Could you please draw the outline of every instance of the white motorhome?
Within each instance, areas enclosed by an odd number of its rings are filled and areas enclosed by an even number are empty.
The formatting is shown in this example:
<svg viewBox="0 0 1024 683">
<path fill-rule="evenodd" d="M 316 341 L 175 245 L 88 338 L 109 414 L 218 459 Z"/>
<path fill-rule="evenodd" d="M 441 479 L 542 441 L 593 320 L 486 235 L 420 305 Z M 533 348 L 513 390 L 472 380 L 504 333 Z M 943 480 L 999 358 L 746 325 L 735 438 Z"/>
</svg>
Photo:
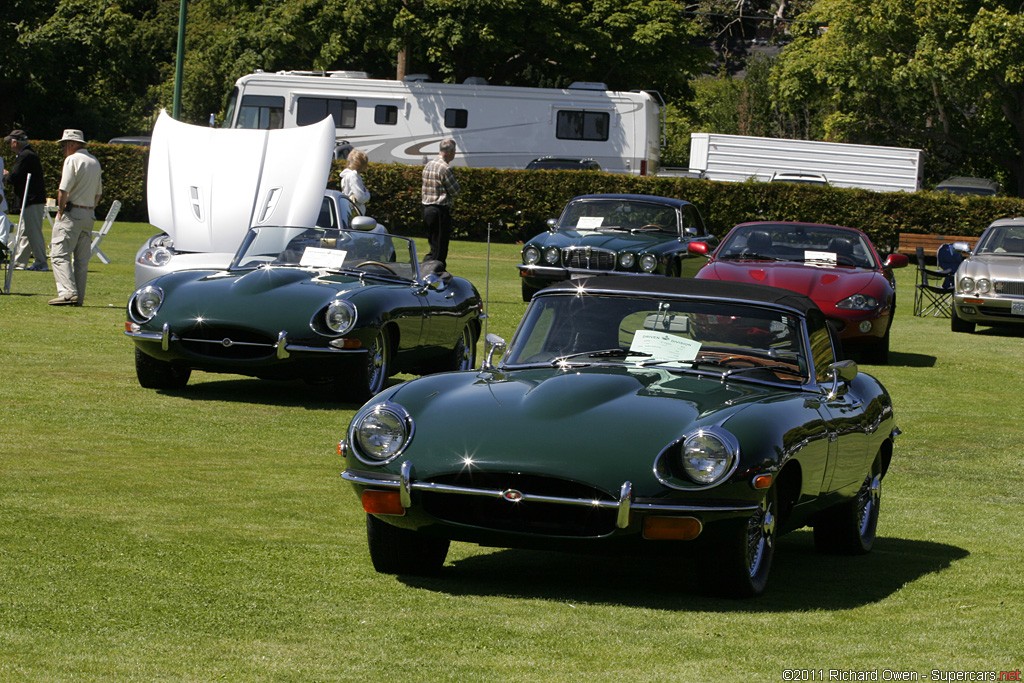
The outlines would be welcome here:
<svg viewBox="0 0 1024 683">
<path fill-rule="evenodd" d="M 706 133 L 693 133 L 691 137 L 689 169 L 704 172 L 704 177 L 712 180 L 741 182 L 750 179 L 768 181 L 778 174 L 816 174 L 826 177 L 828 185 L 884 191 L 917 191 L 921 186 L 924 152 L 919 149 Z"/>
<path fill-rule="evenodd" d="M 662 140 L 662 102 L 658 93 L 608 91 L 602 83 L 577 83 L 566 89 L 495 86 L 475 78 L 461 84 L 433 83 L 416 76 L 402 81 L 371 79 L 361 72 L 322 72 L 292 71 L 272 73 L 256 72 L 239 78 L 229 98 L 224 127 L 259 129 L 288 128 L 318 121 L 329 115 L 335 119 L 337 142 L 365 150 L 373 161 L 422 164 L 438 153 L 438 145 L 443 138 L 455 138 L 459 149 L 453 165 L 525 169 L 530 162 L 541 157 L 592 159 L 605 171 L 645 175 L 657 172 Z"/>
</svg>

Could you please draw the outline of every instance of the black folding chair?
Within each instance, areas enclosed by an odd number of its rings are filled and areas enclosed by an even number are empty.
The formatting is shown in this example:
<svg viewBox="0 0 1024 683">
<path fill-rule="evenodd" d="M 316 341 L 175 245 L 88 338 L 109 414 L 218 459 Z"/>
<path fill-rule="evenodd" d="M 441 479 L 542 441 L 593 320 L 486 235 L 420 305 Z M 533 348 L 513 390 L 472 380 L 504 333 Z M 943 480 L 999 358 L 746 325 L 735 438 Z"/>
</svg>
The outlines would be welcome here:
<svg viewBox="0 0 1024 683">
<path fill-rule="evenodd" d="M 923 247 L 916 247 L 918 278 L 915 289 L 914 308 L 914 315 L 920 317 L 931 315 L 935 317 L 950 317 L 951 311 L 953 288 L 952 278 L 947 270 L 929 269 L 926 265 Z"/>
</svg>

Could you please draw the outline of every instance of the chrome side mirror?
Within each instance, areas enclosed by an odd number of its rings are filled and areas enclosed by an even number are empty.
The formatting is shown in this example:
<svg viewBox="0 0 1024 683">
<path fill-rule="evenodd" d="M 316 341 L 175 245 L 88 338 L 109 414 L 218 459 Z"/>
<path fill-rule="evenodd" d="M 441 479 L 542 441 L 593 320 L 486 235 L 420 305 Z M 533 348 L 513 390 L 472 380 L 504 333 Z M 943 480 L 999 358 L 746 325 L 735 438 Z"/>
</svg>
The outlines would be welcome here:
<svg viewBox="0 0 1024 683">
<path fill-rule="evenodd" d="M 494 358 L 495 354 L 503 354 L 506 348 L 506 341 L 499 336 L 493 333 L 487 333 L 485 340 L 485 359 L 481 368 L 483 370 L 490 370 L 494 369 Z"/>
<path fill-rule="evenodd" d="M 832 363 L 829 367 L 829 374 L 832 380 L 832 385 L 827 392 L 826 396 L 829 401 L 845 394 L 849 387 L 849 383 L 852 382 L 859 372 L 857 364 L 851 360 L 845 360 Z"/>
<path fill-rule="evenodd" d="M 557 232 L 557 219 L 553 218 L 550 218 L 546 220 L 547 230 L 552 233 Z"/>
</svg>

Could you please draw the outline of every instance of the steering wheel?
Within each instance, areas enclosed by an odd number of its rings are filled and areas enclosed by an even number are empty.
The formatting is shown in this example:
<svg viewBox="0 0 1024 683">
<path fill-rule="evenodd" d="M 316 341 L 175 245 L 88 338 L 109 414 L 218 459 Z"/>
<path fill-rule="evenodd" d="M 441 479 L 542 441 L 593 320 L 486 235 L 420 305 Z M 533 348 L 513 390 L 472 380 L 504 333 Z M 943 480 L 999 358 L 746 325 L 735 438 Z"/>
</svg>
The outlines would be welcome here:
<svg viewBox="0 0 1024 683">
<path fill-rule="evenodd" d="M 353 266 L 358 269 L 365 267 L 377 267 L 395 276 L 399 274 L 387 264 L 374 260 L 365 260 Z"/>
<path fill-rule="evenodd" d="M 635 229 L 638 230 L 643 230 L 652 229 L 659 230 L 663 229 L 663 226 L 657 224 L 649 223 L 651 224 L 646 224 Z"/>
</svg>

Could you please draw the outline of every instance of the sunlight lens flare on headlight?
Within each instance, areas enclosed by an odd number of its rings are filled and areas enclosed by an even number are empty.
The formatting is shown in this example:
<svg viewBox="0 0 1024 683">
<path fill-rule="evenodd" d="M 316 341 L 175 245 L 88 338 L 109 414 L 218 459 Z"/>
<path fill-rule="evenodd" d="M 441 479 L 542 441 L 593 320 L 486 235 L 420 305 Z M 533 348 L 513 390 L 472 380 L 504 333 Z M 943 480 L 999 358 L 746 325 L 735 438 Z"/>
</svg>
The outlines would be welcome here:
<svg viewBox="0 0 1024 683">
<path fill-rule="evenodd" d="M 330 303 L 325 312 L 324 322 L 330 331 L 340 334 L 344 334 L 351 330 L 355 325 L 357 318 L 357 312 L 355 306 L 349 302 L 344 300 L 335 300 Z"/>
<path fill-rule="evenodd" d="M 164 293 L 160 288 L 151 285 L 147 285 L 135 293 L 130 304 L 130 309 L 136 319 L 140 322 L 147 322 L 155 316 L 163 302 L 164 298 Z"/>
<path fill-rule="evenodd" d="M 412 422 L 405 410 L 394 404 L 379 404 L 357 418 L 352 428 L 352 440 L 356 447 L 355 453 L 359 459 L 372 464 L 383 464 L 400 454 L 410 440 L 412 431 Z"/>
<path fill-rule="evenodd" d="M 736 461 L 737 453 L 735 447 L 726 440 L 723 435 L 707 430 L 700 430 L 684 439 L 681 451 L 681 462 L 686 475 L 698 484 L 708 485 L 716 483 L 731 472 Z"/>
</svg>

